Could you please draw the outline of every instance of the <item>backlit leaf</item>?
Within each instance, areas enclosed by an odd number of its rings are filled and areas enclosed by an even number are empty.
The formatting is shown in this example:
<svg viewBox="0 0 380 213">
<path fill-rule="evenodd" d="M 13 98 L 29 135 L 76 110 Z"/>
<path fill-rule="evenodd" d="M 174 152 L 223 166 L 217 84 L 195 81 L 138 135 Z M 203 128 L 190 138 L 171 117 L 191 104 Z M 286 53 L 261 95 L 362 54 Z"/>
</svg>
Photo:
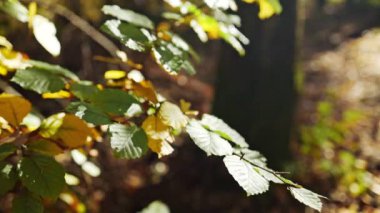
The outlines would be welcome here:
<svg viewBox="0 0 380 213">
<path fill-rule="evenodd" d="M 18 166 L 19 174 L 21 180 L 23 184 L 27 188 L 32 192 L 44 197 L 56 198 L 63 189 L 65 184 L 64 175 L 64 171 L 63 167 L 52 158 L 50 157 L 39 155 L 35 155 L 37 156 L 23 157 Z"/>
<path fill-rule="evenodd" d="M 136 126 L 127 126 L 120 124 L 113 124 L 109 126 L 109 131 L 111 136 L 110 138 L 111 146 L 116 156 L 121 158 L 134 159 L 138 158 L 145 154 L 148 148 L 147 143 L 147 137 L 143 129 Z"/>
<path fill-rule="evenodd" d="M 246 162 L 239 157 L 234 155 L 226 156 L 223 160 L 226 167 L 228 171 L 238 183 L 247 193 L 248 196 L 263 193 L 269 189 L 269 182 L 256 171 L 252 165 Z"/>
<path fill-rule="evenodd" d="M 166 101 L 161 104 L 158 114 L 159 118 L 161 119 L 163 123 L 173 128 L 174 129 L 180 129 L 184 127 L 185 127 L 188 122 L 188 119 L 183 113 L 178 106 L 172 103 Z"/>
<path fill-rule="evenodd" d="M 296 199 L 302 203 L 320 212 L 321 212 L 322 208 L 321 196 L 311 191 L 304 188 L 288 187 L 288 189 L 294 197 Z"/>
<path fill-rule="evenodd" d="M 133 91 L 136 96 L 144 98 L 152 102 L 153 103 L 158 103 L 157 95 L 156 94 L 153 84 L 149 81 L 143 80 L 145 81 L 137 82 L 139 83 L 135 82 L 133 84 Z"/>
<path fill-rule="evenodd" d="M 187 132 L 197 146 L 201 149 L 207 153 L 207 155 L 214 155 L 221 156 L 228 155 L 232 154 L 233 150 L 229 142 L 221 137 L 217 134 L 213 132 L 211 132 L 204 128 L 198 121 L 194 120 L 193 120 L 187 125 L 186 130 Z"/>
<path fill-rule="evenodd" d="M 15 96 L 7 94 L 1 94 L 0 97 L 0 117 L 2 117 L 7 121 L 14 127 L 17 127 L 21 123 L 23 119 L 31 110 L 31 106 L 30 102 L 23 98 L 18 96 Z"/>
<path fill-rule="evenodd" d="M 39 133 L 42 137 L 49 138 L 53 137 L 58 131 L 58 129 L 62 126 L 63 122 L 63 117 L 64 119 L 65 115 L 64 113 L 57 113 L 59 114 L 52 115 L 49 117 L 43 120 L 43 121 L 40 128 Z"/>
<path fill-rule="evenodd" d="M 101 29 L 106 33 L 112 36 L 117 39 L 127 47 L 133 50 L 134 50 L 142 52 L 146 50 L 151 44 L 150 45 L 151 42 L 149 38 L 150 36 L 149 32 L 143 29 L 141 29 L 133 25 L 123 22 L 119 20 L 108 20 L 102 25 Z"/>
<path fill-rule="evenodd" d="M 157 153 L 159 158 L 160 158 L 163 156 L 170 155 L 174 150 L 172 146 L 167 141 L 160 139 L 153 139 L 148 136 L 148 146 L 153 152 Z"/>
<path fill-rule="evenodd" d="M 56 133 L 53 137 L 55 138 L 59 138 L 66 147 L 71 148 L 76 148 L 84 145 L 91 133 L 90 129 L 84 121 L 74 115 L 68 114 L 67 113 L 63 119 L 63 122 Z"/>
<path fill-rule="evenodd" d="M 105 72 L 104 77 L 105 79 L 109 80 L 120 79 L 126 77 L 126 72 L 121 70 L 109 70 Z"/>
<path fill-rule="evenodd" d="M 153 139 L 158 140 L 167 140 L 171 137 L 170 132 L 169 126 L 163 123 L 161 119 L 154 115 L 149 115 L 144 121 L 142 125 L 142 127 L 145 131 L 148 136 Z"/>
<path fill-rule="evenodd" d="M 22 192 L 24 193 L 20 194 L 14 198 L 12 205 L 12 213 L 26 213 L 24 212 L 33 213 L 42 213 L 44 212 L 44 208 L 40 198 L 39 197 L 28 192 Z"/>
<path fill-rule="evenodd" d="M 104 14 L 113 16 L 119 19 L 130 23 L 134 25 L 146 28 L 153 30 L 154 28 L 154 23 L 147 17 L 146 16 L 127 9 L 122 9 L 118 6 L 116 5 L 107 5 L 103 6 L 102 10 Z"/>
<path fill-rule="evenodd" d="M 208 129 L 218 134 L 223 138 L 228 140 L 238 145 L 243 148 L 245 148 L 249 146 L 243 137 L 237 132 L 228 125 L 222 120 L 212 115 L 206 114 L 204 114 L 201 121 L 200 121 L 202 125 L 206 126 Z"/>
<path fill-rule="evenodd" d="M 37 11 L 37 3 L 35 2 L 31 2 L 30 4 L 29 2 L 28 9 L 28 27 L 31 28 L 32 28 L 34 19 L 35 15 L 36 17 Z"/>
</svg>

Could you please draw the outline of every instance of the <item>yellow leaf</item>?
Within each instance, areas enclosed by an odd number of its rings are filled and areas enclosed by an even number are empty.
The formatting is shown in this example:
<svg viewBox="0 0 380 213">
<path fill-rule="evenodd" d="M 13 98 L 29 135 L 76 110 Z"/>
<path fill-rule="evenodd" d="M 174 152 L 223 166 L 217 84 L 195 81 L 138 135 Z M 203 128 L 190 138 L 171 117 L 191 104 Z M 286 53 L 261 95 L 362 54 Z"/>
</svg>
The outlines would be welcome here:
<svg viewBox="0 0 380 213">
<path fill-rule="evenodd" d="M 28 26 L 31 30 L 33 26 L 33 21 L 35 16 L 37 13 L 37 3 L 35 2 L 31 2 L 28 7 L 29 11 L 28 9 Z"/>
<path fill-rule="evenodd" d="M 259 18 L 262 19 L 266 19 L 272 16 L 276 13 L 275 10 L 269 2 L 265 0 L 260 0 L 259 3 L 260 10 L 259 13 Z"/>
<path fill-rule="evenodd" d="M 42 97 L 45 99 L 57 99 L 70 98 L 71 96 L 72 95 L 68 92 L 63 90 L 60 90 L 60 91 L 52 93 L 46 93 L 42 94 Z"/>
<path fill-rule="evenodd" d="M 149 115 L 145 120 L 142 125 L 142 127 L 148 136 L 153 139 L 160 140 L 165 140 L 171 138 L 170 131 L 169 127 L 163 123 L 162 122 L 159 118 L 154 115 Z"/>
<path fill-rule="evenodd" d="M 198 111 L 190 110 L 191 106 L 191 103 L 189 102 L 184 101 L 186 100 L 181 99 L 180 102 L 180 107 L 182 111 L 183 112 L 187 115 L 191 115 L 195 116 L 198 115 L 199 112 Z"/>
<path fill-rule="evenodd" d="M 108 80 L 113 80 L 120 79 L 126 77 L 126 73 L 125 71 L 117 70 L 108 70 L 110 71 L 106 71 L 104 75 L 104 78 Z"/>
<path fill-rule="evenodd" d="M 154 152 L 158 154 L 159 158 L 160 158 L 163 156 L 171 154 L 174 150 L 172 146 L 167 142 L 164 140 L 158 140 L 152 139 L 148 137 L 148 147 Z"/>
<path fill-rule="evenodd" d="M 1 65 L 0 66 L 0 75 L 5 76 L 7 75 L 7 71 L 6 67 L 5 67 Z"/>
<path fill-rule="evenodd" d="M 0 97 L 0 117 L 2 117 L 10 124 L 14 127 L 17 127 L 21 123 L 23 119 L 31 110 L 31 106 L 30 102 L 23 98 L 18 96 L 15 96 L 7 94 L 1 94 Z"/>
<path fill-rule="evenodd" d="M 160 119 L 161 119 L 163 123 L 175 129 L 180 129 L 187 125 L 188 119 L 182 112 L 178 106 L 172 103 L 168 102 L 163 102 L 160 107 L 158 115 Z"/>
<path fill-rule="evenodd" d="M 86 143 L 87 139 L 91 134 L 91 130 L 90 129 L 85 122 L 74 115 L 68 114 L 67 113 L 63 119 L 63 122 L 54 136 L 54 138 L 56 138 L 61 139 L 61 140 L 63 144 L 64 145 L 69 148 L 77 148 L 84 145 Z"/>
<path fill-rule="evenodd" d="M 13 51 L 10 49 L 4 48 L 0 48 L 0 67 L 3 67 L 1 73 L 2 75 L 6 75 L 8 71 L 13 71 L 17 69 L 25 69 L 26 67 L 30 66 L 25 59 L 23 54 L 19 52 Z"/>
<path fill-rule="evenodd" d="M 133 85 L 133 89 L 134 93 L 138 96 L 146 99 L 150 101 L 155 104 L 158 103 L 157 95 L 156 94 L 153 84 L 149 81 L 148 81 L 145 80 L 138 83 L 134 82 Z"/>
<path fill-rule="evenodd" d="M 2 46 L 8 49 L 12 49 L 13 47 L 13 46 L 5 37 L 1 36 L 0 37 L 0 46 Z"/>
</svg>

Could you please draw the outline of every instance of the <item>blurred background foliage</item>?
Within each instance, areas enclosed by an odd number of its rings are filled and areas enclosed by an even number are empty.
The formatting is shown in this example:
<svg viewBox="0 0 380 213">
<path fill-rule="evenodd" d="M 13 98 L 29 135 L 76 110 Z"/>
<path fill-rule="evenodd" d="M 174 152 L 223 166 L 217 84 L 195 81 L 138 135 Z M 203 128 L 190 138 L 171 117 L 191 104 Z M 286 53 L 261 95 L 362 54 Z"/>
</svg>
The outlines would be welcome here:
<svg viewBox="0 0 380 213">
<path fill-rule="evenodd" d="M 157 85 L 159 92 L 173 100 L 185 99 L 193 103 L 194 108 L 202 112 L 212 111 L 245 136 L 253 148 L 262 151 L 269 160 L 269 164 L 281 170 L 292 172 L 299 182 L 330 198 L 326 201 L 325 212 L 380 212 L 380 116 L 380 34 L 377 28 L 380 24 L 380 0 L 283 0 L 283 14 L 266 21 L 259 20 L 257 16 L 258 8 L 254 5 L 240 5 L 239 15 L 242 19 L 242 31 L 252 41 L 246 48 L 247 55 L 243 59 L 230 47 L 218 40 L 203 45 L 189 29 L 179 28 L 180 33 L 198 50 L 201 60 L 196 66 L 198 72 L 195 77 L 181 75 L 175 79 L 160 71 L 153 61 L 148 60 L 139 53 L 127 53 L 146 68 L 143 73 Z M 104 147 L 88 150 L 88 157 L 78 152 L 61 159 L 75 176 L 71 179 L 75 193 L 69 192 L 49 212 L 63 211 L 69 206 L 71 212 L 134 212 L 142 209 L 153 200 L 162 200 L 174 212 L 305 212 L 304 207 L 286 196 L 283 189 L 273 188 L 270 195 L 247 198 L 228 175 L 220 162 L 213 159 L 209 160 L 191 144 L 187 143 L 188 138 L 182 138 L 175 153 L 170 157 L 158 159 L 152 154 L 139 161 L 127 161 L 114 159 Z M 11 40 L 16 49 L 24 51 L 32 58 L 56 63 L 77 71 L 80 77 L 97 82 L 102 82 L 104 70 L 114 69 L 115 65 L 97 60 L 93 56 L 108 56 L 107 52 L 66 18 L 72 14 L 61 10 L 56 6 L 61 5 L 78 15 L 97 28 L 104 22 L 105 18 L 101 13 L 101 7 L 106 4 L 116 4 L 148 15 L 154 20 L 159 20 L 164 6 L 160 0 L 40 0 L 41 6 L 39 12 L 55 21 L 63 49 L 60 57 L 54 58 L 44 51 L 34 40 L 26 27 L 9 17 L 0 15 L 0 33 Z M 27 92 L 32 102 L 47 115 L 61 110 L 59 101 L 42 101 L 39 96 Z M 101 172 L 98 178 L 83 169 L 83 158 L 97 165 Z M 9 197 L 0 198 L 0 205 L 9 208 Z"/>
</svg>

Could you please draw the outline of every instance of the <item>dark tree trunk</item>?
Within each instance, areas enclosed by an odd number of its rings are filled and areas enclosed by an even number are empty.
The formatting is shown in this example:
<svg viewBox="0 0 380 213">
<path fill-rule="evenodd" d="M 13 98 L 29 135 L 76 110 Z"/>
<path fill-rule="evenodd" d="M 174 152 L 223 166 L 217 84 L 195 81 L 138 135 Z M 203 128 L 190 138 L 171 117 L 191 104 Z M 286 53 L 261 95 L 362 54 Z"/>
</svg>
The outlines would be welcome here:
<svg viewBox="0 0 380 213">
<path fill-rule="evenodd" d="M 278 167 L 289 158 L 289 142 L 292 125 L 295 100 L 294 78 L 296 35 L 296 10 L 297 0 L 287 0 L 281 2 L 283 6 L 283 13 L 279 16 L 263 21 L 256 19 L 252 19 L 253 6 L 241 5 L 241 15 L 243 22 L 243 32 L 250 38 L 251 43 L 247 48 L 247 55 L 241 59 L 234 51 L 229 51 L 228 47 L 222 48 L 227 51 L 223 53 L 219 71 L 219 75 L 216 83 L 217 87 L 214 109 L 214 113 L 222 118 L 241 133 L 247 140 L 252 148 L 260 151 L 271 159 L 271 165 Z"/>
</svg>

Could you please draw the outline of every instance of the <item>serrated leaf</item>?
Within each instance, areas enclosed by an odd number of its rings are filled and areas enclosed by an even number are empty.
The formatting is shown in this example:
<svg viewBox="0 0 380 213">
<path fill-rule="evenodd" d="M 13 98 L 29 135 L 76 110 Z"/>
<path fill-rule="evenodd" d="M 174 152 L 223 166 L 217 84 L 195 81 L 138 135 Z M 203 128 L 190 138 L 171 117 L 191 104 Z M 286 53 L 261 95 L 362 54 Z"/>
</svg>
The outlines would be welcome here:
<svg viewBox="0 0 380 213">
<path fill-rule="evenodd" d="M 181 70 L 185 70 L 188 74 L 192 75 L 196 73 L 195 69 L 194 68 L 188 60 L 188 53 L 174 44 L 169 42 L 163 41 L 161 41 L 156 43 L 156 45 L 152 48 L 152 52 L 157 63 L 166 71 L 170 74 L 176 74 L 180 72 Z"/>
<path fill-rule="evenodd" d="M 78 81 L 80 80 L 78 76 L 69 70 L 58 65 L 50 64 L 45 62 L 33 60 L 28 60 L 28 63 L 34 67 L 35 68 L 46 71 L 52 74 L 57 75 L 70 79 L 74 81 Z"/>
<path fill-rule="evenodd" d="M 149 205 L 139 212 L 140 213 L 170 213 L 170 210 L 168 206 L 162 202 L 160 201 L 154 201 L 149 204 Z"/>
<path fill-rule="evenodd" d="M 149 38 L 150 36 L 149 32 L 143 29 L 141 29 L 133 25 L 123 22 L 119 20 L 108 20 L 102 25 L 101 29 L 106 33 L 117 39 L 123 44 L 127 47 L 133 50 L 143 52 L 148 49 L 151 45 L 151 42 Z"/>
<path fill-rule="evenodd" d="M 14 168 L 11 164 L 7 164 L 6 162 L 0 162 L 0 196 L 4 195 L 6 193 L 10 190 L 13 189 L 16 183 L 18 178 L 16 172 Z"/>
<path fill-rule="evenodd" d="M 167 140 L 171 137 L 170 130 L 169 126 L 165 125 L 162 121 L 161 119 L 154 115 L 151 115 L 146 118 L 141 126 L 149 137 L 156 140 Z"/>
<path fill-rule="evenodd" d="M 117 115 L 125 115 L 128 111 L 132 104 L 138 104 L 139 102 L 131 95 L 127 92 L 121 90 L 111 89 L 105 89 L 95 94 L 92 101 L 93 105 L 101 109 L 105 112 Z"/>
<path fill-rule="evenodd" d="M 198 121 L 194 120 L 193 120 L 191 121 L 190 121 L 186 128 L 186 130 L 189 135 L 197 146 L 207 153 L 207 155 L 214 155 L 221 156 L 228 155 L 232 154 L 233 150 L 229 142 L 222 138 L 217 134 L 213 132 L 211 132 L 205 129 Z"/>
<path fill-rule="evenodd" d="M 62 78 L 47 71 L 40 69 L 30 68 L 29 68 L 22 70 L 18 70 L 11 80 L 12 81 L 16 83 L 25 89 L 31 90 L 36 92 L 40 94 L 50 92 L 57 92 L 63 89 L 65 85 L 65 83 L 63 79 Z"/>
<path fill-rule="evenodd" d="M 149 18 L 144 15 L 135 12 L 131 10 L 125 9 L 121 9 L 119 6 L 115 5 L 104 5 L 102 9 L 103 13 L 107 15 L 110 15 L 119 19 L 130 23 L 134 25 L 146 28 L 153 30 L 154 28 L 154 24 Z"/>
<path fill-rule="evenodd" d="M 55 25 L 51 21 L 44 17 L 40 15 L 35 15 L 33 19 L 33 33 L 37 41 L 41 44 L 44 49 L 48 51 L 51 55 L 56 56 L 60 54 L 61 49 L 61 45 L 59 41 L 56 36 L 57 31 Z"/>
<path fill-rule="evenodd" d="M 63 189 L 65 184 L 64 175 L 64 171 L 63 167 L 52 158 L 50 157 L 39 155 L 35 155 L 37 156 L 23 157 L 18 166 L 19 176 L 24 186 L 32 192 L 44 197 L 56 198 L 60 193 Z"/>
<path fill-rule="evenodd" d="M 226 139 L 238 145 L 243 148 L 245 148 L 249 146 L 243 137 L 237 132 L 228 125 L 222 120 L 212 115 L 206 114 L 204 114 L 201 121 L 200 120 L 201 124 L 207 126 L 207 128 L 214 132 L 218 134 L 225 139 Z"/>
<path fill-rule="evenodd" d="M 162 123 L 166 124 L 166 125 L 171 127 L 174 129 L 181 129 L 186 126 L 188 122 L 188 118 L 184 115 L 180 108 L 176 105 L 167 101 L 166 101 L 161 104 L 158 114 L 158 117 L 161 119 Z"/>
<path fill-rule="evenodd" d="M 302 203 L 320 212 L 321 212 L 322 208 L 321 196 L 311 191 L 304 188 L 288 187 L 288 189 L 294 197 L 296 199 Z"/>
<path fill-rule="evenodd" d="M 40 154 L 51 156 L 54 156 L 63 153 L 63 150 L 56 144 L 50 141 L 44 140 L 37 140 L 35 141 L 34 141 L 27 143 L 27 149 L 30 151 Z"/>
<path fill-rule="evenodd" d="M 44 212 L 44 208 L 43 206 L 40 198 L 32 194 L 27 192 L 23 192 L 23 193 L 15 197 L 12 204 L 12 213 L 26 213 L 24 212 L 33 213 L 42 213 Z"/>
<path fill-rule="evenodd" d="M 0 161 L 4 160 L 6 158 L 14 153 L 17 149 L 17 147 L 11 143 L 6 143 L 4 144 L 0 144 Z"/>
<path fill-rule="evenodd" d="M 18 1 L 16 0 L 6 0 L 0 2 L 0 8 L 6 13 L 7 13 L 17 19 L 21 22 L 26 23 L 28 20 L 28 12 L 27 8 Z"/>
<path fill-rule="evenodd" d="M 134 159 L 138 158 L 145 154 L 148 148 L 147 143 L 147 137 L 143 129 L 136 126 L 127 126 L 120 124 L 113 124 L 109 126 L 109 131 L 111 136 L 110 139 L 111 146 L 116 156 L 121 158 Z"/>
<path fill-rule="evenodd" d="M 0 117 L 2 117 L 14 127 L 17 127 L 21 123 L 23 119 L 31 110 L 31 106 L 30 102 L 25 99 L 21 97 L 7 94 L 1 94 L 0 97 Z"/>
<path fill-rule="evenodd" d="M 96 125 L 110 124 L 111 122 L 110 117 L 98 108 L 92 105 L 82 102 L 72 102 L 67 106 L 66 111 L 70 112 L 74 114 L 81 119 L 84 120 L 89 123 Z"/>
<path fill-rule="evenodd" d="M 254 167 L 250 164 L 246 162 L 239 157 L 234 155 L 226 156 L 223 160 L 226 167 L 228 171 L 238 183 L 247 193 L 248 196 L 263 193 L 269 189 L 269 182 L 256 171 Z"/>
</svg>

